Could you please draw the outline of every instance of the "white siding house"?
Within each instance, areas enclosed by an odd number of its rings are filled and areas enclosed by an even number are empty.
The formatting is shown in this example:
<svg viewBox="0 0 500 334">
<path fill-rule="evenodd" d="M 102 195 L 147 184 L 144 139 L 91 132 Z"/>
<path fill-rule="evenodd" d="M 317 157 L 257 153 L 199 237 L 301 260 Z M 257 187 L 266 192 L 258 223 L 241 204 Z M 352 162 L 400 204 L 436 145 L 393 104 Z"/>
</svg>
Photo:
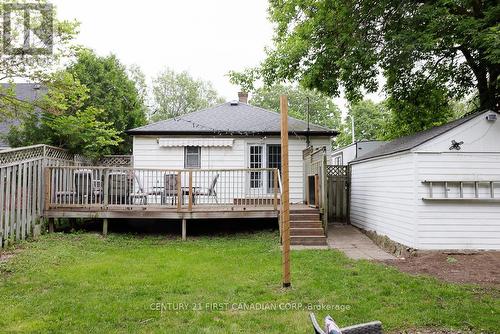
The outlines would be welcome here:
<svg viewBox="0 0 500 334">
<path fill-rule="evenodd" d="M 500 249 L 500 120 L 496 120 L 497 113 L 489 111 L 476 113 L 442 126 L 410 136 L 397 139 L 352 162 L 351 213 L 351 224 L 384 235 L 395 241 L 413 248 L 425 250 L 440 249 Z"/>
<path fill-rule="evenodd" d="M 344 147 L 339 148 L 333 151 L 331 155 L 332 165 L 347 165 L 353 160 L 376 149 L 386 143 L 385 141 L 371 140 L 365 140 L 356 142 Z"/>
<path fill-rule="evenodd" d="M 191 168 L 195 170 L 214 169 L 281 168 L 280 125 L 280 115 L 242 102 L 232 102 L 185 115 L 178 118 L 159 122 L 128 131 L 133 137 L 134 168 L 179 169 Z M 331 138 L 336 132 L 318 125 L 310 125 L 310 130 L 306 132 L 308 126 L 305 122 L 289 117 L 289 155 L 290 201 L 294 203 L 304 202 L 303 151 L 306 147 L 306 137 L 309 136 L 310 144 L 314 147 L 326 147 L 328 154 L 331 153 Z M 264 188 L 268 181 L 268 176 L 264 174 Z M 246 178 L 250 177 L 247 173 Z"/>
</svg>

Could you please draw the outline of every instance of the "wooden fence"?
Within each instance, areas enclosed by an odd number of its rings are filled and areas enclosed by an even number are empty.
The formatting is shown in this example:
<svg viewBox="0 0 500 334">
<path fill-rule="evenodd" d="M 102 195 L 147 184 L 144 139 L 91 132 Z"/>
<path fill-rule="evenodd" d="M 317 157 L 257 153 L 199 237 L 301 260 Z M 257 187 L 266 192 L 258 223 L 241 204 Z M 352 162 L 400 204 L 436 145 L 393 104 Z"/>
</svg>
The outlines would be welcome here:
<svg viewBox="0 0 500 334">
<path fill-rule="evenodd" d="M 313 205 L 319 208 L 322 215 L 323 226 L 326 231 L 328 220 L 328 208 L 329 210 L 327 195 L 327 163 L 326 148 L 322 147 L 318 149 L 314 149 L 311 146 L 303 151 L 304 175 L 304 193 L 307 205 Z"/>
<path fill-rule="evenodd" d="M 349 207 L 350 195 L 349 191 L 350 187 L 350 166 L 330 165 L 327 168 L 327 194 L 328 198 L 327 202 L 329 207 L 328 212 L 328 222 L 340 222 L 349 223 Z"/>
<path fill-rule="evenodd" d="M 25 147 L 0 151 L 0 247 L 4 247 L 19 240 L 23 240 L 29 236 L 33 235 L 33 232 L 40 228 L 39 223 L 44 206 L 44 168 L 48 166 L 79 166 L 91 163 L 83 157 L 72 154 L 63 149 L 46 145 L 35 145 Z M 118 157 L 122 161 L 126 161 L 126 157 Z M 128 158 L 129 164 L 132 159 Z M 108 160 L 113 159 L 109 156 Z"/>
</svg>

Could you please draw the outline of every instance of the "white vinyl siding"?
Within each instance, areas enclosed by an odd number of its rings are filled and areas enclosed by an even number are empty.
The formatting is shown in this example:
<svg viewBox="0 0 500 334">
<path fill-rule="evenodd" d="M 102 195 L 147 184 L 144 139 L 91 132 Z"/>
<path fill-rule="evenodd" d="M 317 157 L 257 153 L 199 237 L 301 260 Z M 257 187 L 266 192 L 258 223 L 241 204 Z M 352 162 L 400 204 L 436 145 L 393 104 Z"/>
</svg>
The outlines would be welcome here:
<svg viewBox="0 0 500 334">
<path fill-rule="evenodd" d="M 421 198 L 428 197 L 428 189 L 421 182 L 417 182 L 417 212 L 419 249 L 500 249 L 500 203 L 484 202 L 480 203 L 468 202 L 444 202 L 422 201 Z M 491 153 L 415 153 L 416 159 L 416 171 L 418 180 L 500 180 L 500 153 L 495 154 Z M 489 194 L 489 186 L 483 184 L 479 189 L 479 197 L 486 198 Z M 450 197 L 458 197 L 458 185 L 449 184 Z M 474 187 L 470 184 L 465 186 L 464 194 L 473 197 Z M 496 195 L 500 199 L 500 190 L 498 185 L 495 189 Z M 435 192 L 441 191 L 437 188 Z"/>
<path fill-rule="evenodd" d="M 248 146 L 251 144 L 280 144 L 280 137 L 268 137 L 264 138 L 252 137 L 235 137 L 232 147 L 201 147 L 201 169 L 238 169 L 247 168 L 248 164 Z M 184 147 L 161 147 L 158 143 L 158 136 L 134 136 L 133 145 L 134 167 L 139 168 L 184 169 Z M 290 185 L 290 202 L 297 203 L 303 202 L 303 167 L 302 152 L 305 147 L 305 137 L 289 136 L 289 163 Z M 325 137 L 311 139 L 311 145 L 318 147 L 327 146 L 327 155 L 331 154 L 330 143 L 330 138 Z M 178 138 L 182 138 L 189 142 L 190 139 L 198 140 L 204 137 L 190 137 L 178 136 Z"/>
<path fill-rule="evenodd" d="M 500 202 L 448 201 L 425 201 L 421 198 L 429 197 L 428 187 L 421 181 L 500 181 L 500 121 L 487 122 L 483 114 L 407 152 L 354 163 L 352 169 L 351 220 L 354 225 L 369 230 L 373 230 L 405 245 L 424 250 L 453 249 L 479 249 L 500 250 Z M 488 184 L 484 184 L 479 187 L 479 198 L 490 198 L 490 190 Z M 449 183 L 448 187 L 449 191 L 449 198 L 459 198 L 458 185 Z M 444 186 L 435 185 L 433 189 L 434 197 L 444 197 Z M 473 197 L 474 191 L 472 183 L 464 186 L 464 195 Z M 460 151 L 449 150 L 452 140 L 463 143 Z M 500 198 L 500 185 L 494 187 L 496 200 Z"/>
<path fill-rule="evenodd" d="M 414 236 L 415 230 L 415 194 L 413 166 L 413 157 L 410 153 L 352 165 L 351 196 L 351 224 L 366 230 L 370 230 L 386 236 L 395 241 L 413 247 L 415 242 Z"/>
</svg>

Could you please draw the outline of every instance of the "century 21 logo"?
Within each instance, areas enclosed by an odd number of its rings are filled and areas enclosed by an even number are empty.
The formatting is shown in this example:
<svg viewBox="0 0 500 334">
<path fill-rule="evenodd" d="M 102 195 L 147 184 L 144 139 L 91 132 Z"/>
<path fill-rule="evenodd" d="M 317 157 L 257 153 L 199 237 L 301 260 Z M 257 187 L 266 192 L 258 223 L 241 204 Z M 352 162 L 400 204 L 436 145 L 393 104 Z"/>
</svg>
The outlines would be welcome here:
<svg viewBox="0 0 500 334">
<path fill-rule="evenodd" d="M 49 4 L 21 3 L 10 3 L 2 5 L 3 13 L 3 53 L 11 55 L 47 55 L 52 54 L 53 48 L 53 6 Z M 15 43 L 21 39 L 22 43 Z"/>
</svg>

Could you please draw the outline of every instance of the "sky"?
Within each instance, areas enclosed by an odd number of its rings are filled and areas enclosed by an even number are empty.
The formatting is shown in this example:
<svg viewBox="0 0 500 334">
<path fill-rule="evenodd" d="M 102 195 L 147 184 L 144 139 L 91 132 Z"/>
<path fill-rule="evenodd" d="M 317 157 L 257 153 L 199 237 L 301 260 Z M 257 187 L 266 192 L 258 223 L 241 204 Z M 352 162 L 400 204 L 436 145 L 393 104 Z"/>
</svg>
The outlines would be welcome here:
<svg viewBox="0 0 500 334">
<path fill-rule="evenodd" d="M 230 84 L 226 75 L 231 70 L 242 70 L 246 67 L 258 65 L 265 57 L 264 47 L 272 45 L 273 26 L 267 19 L 267 0 L 167 0 L 163 1 L 143 0 L 139 1 L 97 0 L 51 0 L 57 8 L 58 19 L 77 19 L 81 24 L 77 42 L 93 49 L 100 55 L 116 54 L 125 65 L 138 64 L 150 79 L 163 69 L 167 67 L 179 72 L 186 70 L 194 77 L 210 81 L 225 100 L 237 99 L 238 87 Z M 344 110 L 345 99 L 336 99 L 337 104 Z M 373 95 L 374 100 L 381 100 L 377 96 Z"/>
</svg>

